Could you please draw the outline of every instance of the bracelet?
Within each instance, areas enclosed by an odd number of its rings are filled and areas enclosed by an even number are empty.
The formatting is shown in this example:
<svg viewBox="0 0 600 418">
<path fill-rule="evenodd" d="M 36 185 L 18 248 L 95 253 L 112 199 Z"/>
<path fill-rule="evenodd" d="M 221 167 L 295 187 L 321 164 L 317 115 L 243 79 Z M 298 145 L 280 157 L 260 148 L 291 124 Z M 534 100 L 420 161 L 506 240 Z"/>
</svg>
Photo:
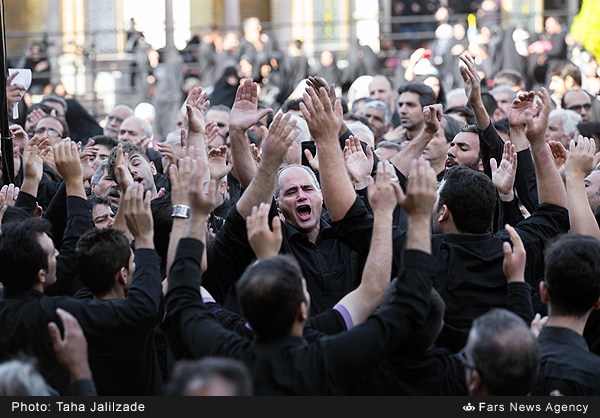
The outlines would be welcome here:
<svg viewBox="0 0 600 418">
<path fill-rule="evenodd" d="M 190 207 L 185 205 L 174 205 L 172 209 L 172 213 L 171 215 L 172 217 L 183 218 L 189 218 L 190 212 Z"/>
</svg>

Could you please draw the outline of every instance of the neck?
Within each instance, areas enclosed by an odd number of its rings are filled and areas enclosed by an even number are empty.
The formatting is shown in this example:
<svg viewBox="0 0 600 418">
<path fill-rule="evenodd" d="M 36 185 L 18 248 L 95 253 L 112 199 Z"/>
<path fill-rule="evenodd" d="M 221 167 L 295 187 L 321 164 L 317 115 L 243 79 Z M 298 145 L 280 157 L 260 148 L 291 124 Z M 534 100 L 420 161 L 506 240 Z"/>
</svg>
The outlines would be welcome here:
<svg viewBox="0 0 600 418">
<path fill-rule="evenodd" d="M 94 295 L 94 300 L 101 300 L 105 301 L 107 300 L 124 299 L 126 295 L 124 294 L 126 293 L 124 288 L 122 287 L 114 287 L 111 291 L 105 294 L 100 296 L 96 295 Z"/>
<path fill-rule="evenodd" d="M 407 130 L 406 134 L 406 138 L 407 140 L 411 140 L 417 136 L 418 136 L 421 131 L 424 127 L 423 123 L 422 125 L 416 126 L 411 129 Z"/>
<path fill-rule="evenodd" d="M 558 316 L 553 316 L 550 314 L 547 324 L 549 326 L 564 328 L 570 329 L 576 332 L 580 335 L 582 335 L 589 315 L 589 313 L 582 317 Z"/>
</svg>

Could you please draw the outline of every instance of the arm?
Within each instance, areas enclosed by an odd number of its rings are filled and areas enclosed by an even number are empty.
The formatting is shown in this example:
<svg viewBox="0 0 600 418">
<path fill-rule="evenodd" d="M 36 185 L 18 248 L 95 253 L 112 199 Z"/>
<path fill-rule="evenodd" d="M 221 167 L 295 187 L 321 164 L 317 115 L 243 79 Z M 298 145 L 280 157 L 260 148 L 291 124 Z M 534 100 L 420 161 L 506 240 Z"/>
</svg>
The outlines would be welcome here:
<svg viewBox="0 0 600 418">
<path fill-rule="evenodd" d="M 77 278 L 76 257 L 76 245 L 80 236 L 93 227 L 90 205 L 87 200 L 83 183 L 83 171 L 77 146 L 73 141 L 63 141 L 53 146 L 54 158 L 57 169 L 63 178 L 66 197 L 67 219 L 66 225 L 63 235 L 63 240 L 60 252 L 57 259 L 57 282 L 45 290 L 48 295 L 73 294 L 83 286 Z"/>
<path fill-rule="evenodd" d="M 372 314 L 380 303 L 391 281 L 392 259 L 392 225 L 394 209 L 403 196 L 402 191 L 397 183 L 393 183 L 390 179 L 394 173 L 392 169 L 381 161 L 378 165 L 376 181 L 369 177 L 369 185 L 368 189 L 369 197 L 374 213 L 374 223 L 369 253 L 363 270 L 361 282 L 357 288 L 342 298 L 337 305 L 343 306 L 349 313 L 352 323 L 347 326 L 348 329 L 365 321 L 368 316 Z"/>
<path fill-rule="evenodd" d="M 246 137 L 246 131 L 251 127 L 256 124 L 265 116 L 273 110 L 269 108 L 258 111 L 258 84 L 251 81 L 251 79 L 246 79 L 237 89 L 235 100 L 230 113 L 230 133 L 231 150 L 236 170 L 237 177 L 243 188 L 248 187 L 257 170 L 255 163 L 250 150 L 250 144 Z"/>
<path fill-rule="evenodd" d="M 65 310 L 59 308 L 55 311 L 62 323 L 64 331 L 64 337 L 62 337 L 59 329 L 56 323 L 52 322 L 48 323 L 48 330 L 54 351 L 59 363 L 66 368 L 69 372 L 72 384 L 71 394 L 78 396 L 95 396 L 96 392 L 95 385 L 93 381 L 87 353 L 87 340 L 79 323 L 75 317 Z M 81 388 L 85 391 L 80 392 Z"/>
<path fill-rule="evenodd" d="M 594 153 L 596 148 L 594 139 L 589 139 L 580 135 L 576 146 L 574 140 L 570 140 L 569 151 L 566 164 L 566 190 L 568 198 L 568 204 L 571 233 L 591 235 L 600 238 L 600 229 L 592 211 L 589 203 L 585 187 L 585 178 L 594 168 Z"/>
<path fill-rule="evenodd" d="M 269 228 L 268 217 L 270 210 L 270 206 L 266 203 L 261 203 L 259 207 L 253 207 L 251 215 L 246 218 L 247 231 L 248 235 L 248 240 L 256 256 L 259 260 L 274 256 L 279 253 L 283 239 L 281 229 L 281 222 L 278 216 L 273 217 L 272 222 L 272 230 Z"/>
<path fill-rule="evenodd" d="M 342 110 L 340 101 L 336 99 L 335 106 L 331 105 L 327 91 L 323 87 L 316 91 L 309 86 L 303 96 L 304 100 L 300 107 L 316 145 L 318 154 L 329 156 L 320 160 L 320 178 L 324 201 L 332 221 L 342 219 L 354 202 L 356 197 L 353 185 L 345 169 L 343 152 L 339 145 L 338 134 L 342 120 Z"/>
<path fill-rule="evenodd" d="M 401 151 L 396 154 L 390 161 L 396 168 L 400 172 L 405 175 L 407 174 L 412 160 L 420 157 L 431 139 L 438 133 L 440 127 L 440 123 L 442 119 L 442 106 L 439 104 L 423 107 L 424 123 L 424 127 L 418 135 Z"/>
<path fill-rule="evenodd" d="M 480 130 L 485 130 L 490 125 L 491 121 L 483 103 L 481 96 L 481 79 L 475 67 L 475 64 L 471 56 L 467 53 L 460 55 L 459 69 L 463 78 L 465 93 L 475 114 L 477 126 Z"/>
<path fill-rule="evenodd" d="M 247 189 L 242 195 L 236 204 L 236 207 L 240 215 L 245 218 L 250 215 L 253 207 L 258 205 L 263 202 L 270 202 L 273 198 L 273 194 L 278 171 L 285 158 L 287 151 L 291 144 L 295 141 L 299 134 L 299 130 L 295 129 L 296 121 L 290 121 L 291 115 L 289 114 L 284 115 L 279 112 L 275 118 L 269 129 L 268 134 L 264 140 L 262 146 L 263 154 L 259 168 Z M 237 164 L 237 160 L 234 160 L 234 164 Z"/>
<path fill-rule="evenodd" d="M 517 314 L 528 324 L 532 321 L 534 316 L 531 295 L 531 288 L 525 281 L 526 250 L 518 233 L 513 227 L 506 225 L 505 228 L 508 233 L 511 242 L 505 241 L 503 245 L 504 258 L 503 263 L 503 271 L 507 279 L 508 285 L 508 295 L 507 308 Z"/>
<path fill-rule="evenodd" d="M 550 149 L 545 141 L 545 134 L 548 124 L 548 116 L 552 106 L 550 96 L 546 89 L 542 87 L 542 90 L 536 94 L 540 101 L 538 115 L 533 115 L 528 111 L 526 134 L 530 143 L 535 165 L 538 191 L 538 196 L 540 204 L 545 203 L 553 204 L 563 207 L 567 207 L 567 200 L 566 191 L 560 174 L 554 164 Z"/>
</svg>

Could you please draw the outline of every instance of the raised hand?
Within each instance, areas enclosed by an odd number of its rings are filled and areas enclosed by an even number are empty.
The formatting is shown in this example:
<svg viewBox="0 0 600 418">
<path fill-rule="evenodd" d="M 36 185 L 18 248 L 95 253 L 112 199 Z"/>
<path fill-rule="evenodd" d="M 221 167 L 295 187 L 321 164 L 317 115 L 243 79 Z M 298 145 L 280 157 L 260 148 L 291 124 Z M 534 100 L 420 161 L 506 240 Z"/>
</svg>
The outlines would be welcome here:
<svg viewBox="0 0 600 418">
<path fill-rule="evenodd" d="M 283 238 L 281 231 L 281 220 L 276 216 L 272 218 L 272 230 L 270 229 L 268 219 L 270 208 L 269 204 L 261 203 L 259 207 L 254 206 L 250 215 L 246 219 L 246 223 L 248 239 L 251 246 L 258 259 L 262 259 L 279 254 Z"/>
<path fill-rule="evenodd" d="M 4 205 L 13 207 L 15 205 L 18 195 L 19 191 L 19 187 L 16 187 L 12 182 L 8 185 L 4 185 L 0 190 L 0 207 L 4 206 Z"/>
<path fill-rule="evenodd" d="M 208 99 L 208 93 L 202 90 L 202 86 L 197 86 L 192 88 L 186 99 L 185 105 L 186 111 L 184 118 L 184 126 L 187 126 L 190 133 L 193 134 L 205 134 L 205 121 L 204 114 L 210 105 L 210 101 Z"/>
<path fill-rule="evenodd" d="M 66 182 L 81 182 L 83 185 L 83 168 L 79 156 L 78 145 L 74 142 L 66 139 L 53 146 L 53 151 L 54 161 L 57 171 Z"/>
<path fill-rule="evenodd" d="M 570 140 L 568 156 L 566 160 L 566 175 L 570 176 L 574 176 L 578 179 L 583 180 L 595 167 L 594 160 L 594 156 L 596 148 L 595 142 L 593 138 L 589 138 L 579 135 L 577 143 L 574 140 Z"/>
<path fill-rule="evenodd" d="M 421 159 L 411 161 L 411 166 L 409 172 L 409 180 L 406 194 L 399 202 L 409 216 L 425 218 L 430 218 L 432 210 L 436 197 L 437 185 L 438 185 L 435 171 L 427 160 Z"/>
<path fill-rule="evenodd" d="M 124 193 L 128 188 L 128 187 L 134 183 L 134 181 L 128 166 L 128 162 L 129 156 L 123 152 L 123 148 L 121 143 L 117 144 L 117 149 L 114 167 L 114 178 L 121 193 Z"/>
<path fill-rule="evenodd" d="M 258 110 L 258 84 L 249 79 L 245 79 L 243 83 L 238 87 L 235 99 L 230 114 L 230 129 L 237 129 L 245 131 L 260 121 L 263 117 L 272 112 L 270 108 Z"/>
<path fill-rule="evenodd" d="M 319 173 L 319 161 L 318 154 L 316 150 L 314 156 L 312 153 L 309 149 L 304 149 L 304 154 L 311 168 L 315 173 Z"/>
<path fill-rule="evenodd" d="M 534 104 L 533 114 L 527 111 L 526 135 L 530 143 L 540 143 L 545 140 L 545 135 L 548 125 L 548 117 L 552 107 L 550 95 L 546 89 L 542 87 L 542 89 L 535 94 L 538 99 Z"/>
<path fill-rule="evenodd" d="M 356 183 L 360 183 L 366 181 L 373 169 L 374 160 L 372 148 L 369 146 L 366 147 L 366 152 L 362 149 L 359 139 L 351 135 L 345 142 L 344 153 L 346 168 L 352 180 Z"/>
<path fill-rule="evenodd" d="M 203 161 L 199 161 L 197 165 L 192 171 L 188 194 L 191 211 L 191 218 L 196 221 L 205 222 L 213 208 L 216 200 L 216 181 L 211 179 L 207 187 L 203 179 L 204 179 L 208 170 L 207 162 Z M 204 224 L 202 228 L 206 228 Z"/>
<path fill-rule="evenodd" d="M 525 282 L 524 278 L 526 261 L 526 250 L 520 237 L 516 230 L 511 226 L 507 224 L 505 228 L 509 235 L 511 242 L 504 242 L 503 245 L 504 258 L 503 263 L 503 271 L 509 283 L 516 282 Z"/>
<path fill-rule="evenodd" d="M 517 155 L 515 151 L 515 146 L 509 141 L 505 141 L 502 159 L 499 166 L 494 158 L 490 159 L 490 163 L 492 174 L 492 179 L 502 201 L 512 201 L 514 198 L 514 192 L 513 188 L 516 175 L 517 165 Z"/>
<path fill-rule="evenodd" d="M 218 181 L 230 172 L 234 165 L 229 161 L 227 161 L 227 154 L 228 150 L 227 146 L 223 145 L 219 147 L 211 149 L 208 154 L 208 165 L 210 173 L 211 178 Z"/>
<path fill-rule="evenodd" d="M 13 124 L 9 126 L 10 137 L 11 136 L 13 140 L 13 144 L 18 145 L 20 152 L 23 152 L 29 140 L 29 138 L 23 127 L 17 124 Z"/>
<path fill-rule="evenodd" d="M 564 169 L 564 166 L 567 160 L 569 152 L 564 146 L 561 142 L 554 140 L 548 140 L 547 143 L 550 149 L 556 168 L 560 170 Z"/>
<path fill-rule="evenodd" d="M 343 115 L 341 103 L 337 98 L 334 105 L 330 104 L 328 93 L 326 89 L 322 87 L 317 91 L 310 87 L 308 87 L 303 95 L 303 103 L 300 103 L 300 108 L 309 128 L 312 137 L 318 146 L 319 142 L 334 141 L 337 143 L 339 130 L 343 123 Z"/>
<path fill-rule="evenodd" d="M 144 192 L 144 188 L 142 184 L 138 183 L 133 183 L 127 187 L 125 193 L 121 198 L 120 205 L 124 205 L 123 209 L 128 230 L 132 234 L 136 241 L 136 248 L 154 248 L 153 237 L 153 220 L 150 207 L 151 195 L 150 191 Z"/>
<path fill-rule="evenodd" d="M 17 75 L 18 75 L 18 71 L 12 74 L 6 78 L 6 95 L 8 103 L 8 111 L 12 113 L 14 105 L 18 103 L 21 99 L 26 90 L 25 86 L 21 84 L 12 84 L 12 82 Z"/>
<path fill-rule="evenodd" d="M 189 188 L 192 172 L 197 166 L 199 160 L 190 156 L 184 156 L 178 160 L 178 164 L 170 164 L 168 171 L 171 187 L 171 200 L 173 205 L 187 205 L 189 200 Z M 196 152 L 193 147 L 190 147 L 188 154 L 194 155 Z"/>
<path fill-rule="evenodd" d="M 369 176 L 368 183 L 368 199 L 372 209 L 375 214 L 391 214 L 398 204 L 406 198 L 401 188 L 398 183 L 391 180 L 395 175 L 394 168 L 390 165 L 380 161 L 377 167 L 377 175 L 375 180 Z"/>
<path fill-rule="evenodd" d="M 328 85 L 328 83 L 323 77 L 315 76 L 309 76 L 307 80 L 307 85 L 317 91 L 322 87 L 326 90 L 332 107 L 334 107 L 336 99 L 337 99 L 335 91 L 335 84 Z"/>
<path fill-rule="evenodd" d="M 91 379 L 92 375 L 89 366 L 87 350 L 87 340 L 83 331 L 77 319 L 70 313 L 60 308 L 55 311 L 62 323 L 64 331 L 64 337 L 62 337 L 59 329 L 56 323 L 52 322 L 48 322 L 48 330 L 57 359 L 69 372 L 72 380 L 74 381 L 86 379 Z"/>
<path fill-rule="evenodd" d="M 278 113 L 275 117 L 262 144 L 262 160 L 261 164 L 273 164 L 279 167 L 284 160 L 288 150 L 292 143 L 296 140 L 300 133 L 298 129 L 295 129 L 296 125 L 296 121 L 291 119 L 291 114 L 286 114 Z"/>
<path fill-rule="evenodd" d="M 508 121 L 510 126 L 517 126 L 525 128 L 527 124 L 527 120 L 531 118 L 536 113 L 534 108 L 535 100 L 535 92 L 531 91 L 518 94 L 511 104 L 508 116 Z"/>
<path fill-rule="evenodd" d="M 481 79 L 475 67 L 475 62 L 469 53 L 464 53 L 459 57 L 460 61 L 459 70 L 462 77 L 463 78 L 465 93 L 470 103 L 481 100 Z"/>
<path fill-rule="evenodd" d="M 440 128 L 440 124 L 442 120 L 443 109 L 441 104 L 436 104 L 432 105 L 423 107 L 424 125 L 424 130 L 429 133 L 433 135 L 438 132 Z"/>
</svg>

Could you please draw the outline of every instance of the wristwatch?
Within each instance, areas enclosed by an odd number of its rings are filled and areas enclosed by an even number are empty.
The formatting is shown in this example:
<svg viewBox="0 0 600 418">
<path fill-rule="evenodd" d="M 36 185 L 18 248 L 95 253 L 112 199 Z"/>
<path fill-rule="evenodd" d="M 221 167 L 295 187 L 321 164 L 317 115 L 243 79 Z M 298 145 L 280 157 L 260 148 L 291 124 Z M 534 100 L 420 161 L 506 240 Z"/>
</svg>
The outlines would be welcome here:
<svg viewBox="0 0 600 418">
<path fill-rule="evenodd" d="M 185 205 L 174 205 L 172 209 L 172 213 L 171 215 L 172 217 L 185 218 L 189 218 L 190 212 L 190 207 Z"/>
</svg>

